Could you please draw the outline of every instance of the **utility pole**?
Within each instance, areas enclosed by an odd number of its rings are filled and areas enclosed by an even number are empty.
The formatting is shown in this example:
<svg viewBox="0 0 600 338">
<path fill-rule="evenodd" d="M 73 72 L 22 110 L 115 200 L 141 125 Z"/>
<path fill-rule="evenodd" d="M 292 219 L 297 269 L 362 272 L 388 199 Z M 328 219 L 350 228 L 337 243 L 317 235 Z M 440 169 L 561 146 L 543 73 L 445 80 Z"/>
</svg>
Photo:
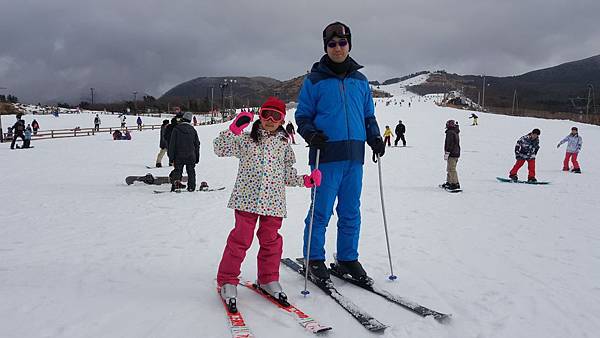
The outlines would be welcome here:
<svg viewBox="0 0 600 338">
<path fill-rule="evenodd" d="M 137 114 L 137 91 L 135 91 L 133 92 L 134 98 L 134 115 Z"/>
<path fill-rule="evenodd" d="M 214 87 L 212 86 L 210 87 L 211 91 L 211 114 L 213 113 L 214 109 Z"/>
<path fill-rule="evenodd" d="M 485 111 L 485 90 L 486 86 L 485 79 L 485 75 L 483 76 L 483 80 L 482 97 L 482 110 Z"/>
<path fill-rule="evenodd" d="M 586 122 L 589 123 L 589 114 L 590 102 L 592 103 L 594 114 L 596 113 L 596 109 L 595 107 L 596 105 L 595 100 L 595 96 L 594 89 L 592 84 L 589 84 L 588 87 L 588 94 L 586 110 Z"/>
<path fill-rule="evenodd" d="M 511 115 L 514 115 L 515 110 L 515 106 L 517 98 L 517 91 L 515 88 L 513 96 L 512 111 Z"/>
<path fill-rule="evenodd" d="M 92 88 L 94 87 L 90 88 L 91 94 L 91 105 L 95 104 L 94 103 L 94 88 Z"/>
</svg>

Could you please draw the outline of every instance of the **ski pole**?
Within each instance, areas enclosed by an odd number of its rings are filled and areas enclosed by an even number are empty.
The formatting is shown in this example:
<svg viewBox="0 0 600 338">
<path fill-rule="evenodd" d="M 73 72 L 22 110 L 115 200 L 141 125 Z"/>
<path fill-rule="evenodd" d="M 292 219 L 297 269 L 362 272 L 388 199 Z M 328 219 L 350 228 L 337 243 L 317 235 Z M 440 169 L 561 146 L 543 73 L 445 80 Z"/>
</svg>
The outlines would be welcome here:
<svg viewBox="0 0 600 338">
<path fill-rule="evenodd" d="M 312 238 L 312 232 L 314 217 L 315 201 L 317 186 L 314 186 L 312 192 L 311 209 L 311 213 L 309 226 L 307 246 L 307 252 L 304 261 L 305 274 L 304 285 L 304 290 L 300 292 L 305 296 L 310 293 L 307 288 L 308 278 L 308 269 L 309 267 L 308 263 L 310 255 L 311 242 Z M 320 153 L 320 149 L 317 148 L 316 158 L 315 165 L 315 170 L 317 170 L 319 166 Z"/>
<path fill-rule="evenodd" d="M 388 279 L 393 281 L 398 277 L 394 275 L 391 254 L 390 245 L 388 232 L 387 221 L 384 202 L 383 187 L 382 181 L 381 162 L 379 155 L 376 155 L 377 159 L 378 167 L 380 195 L 381 201 L 383 218 L 385 234 L 387 247 L 388 256 L 390 268 L 391 273 Z"/>
</svg>

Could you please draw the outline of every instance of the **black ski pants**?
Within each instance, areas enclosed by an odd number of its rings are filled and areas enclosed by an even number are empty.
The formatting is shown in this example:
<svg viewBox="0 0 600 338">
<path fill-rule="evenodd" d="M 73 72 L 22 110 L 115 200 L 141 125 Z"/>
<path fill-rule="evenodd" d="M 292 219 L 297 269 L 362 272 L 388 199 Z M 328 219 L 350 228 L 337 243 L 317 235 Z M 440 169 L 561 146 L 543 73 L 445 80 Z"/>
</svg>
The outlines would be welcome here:
<svg viewBox="0 0 600 338">
<path fill-rule="evenodd" d="M 397 136 L 394 142 L 394 145 L 397 146 L 400 139 L 401 141 L 402 139 L 403 146 L 406 146 L 406 141 L 404 135 L 405 134 L 397 134 Z"/>
<path fill-rule="evenodd" d="M 21 138 L 24 144 L 25 142 L 24 134 L 22 133 L 15 133 L 12 140 L 10 148 L 13 149 L 14 149 L 17 138 Z"/>
<path fill-rule="evenodd" d="M 195 164 L 183 164 L 175 163 L 174 168 L 170 174 L 171 182 L 177 181 L 182 179 L 183 173 L 183 167 L 185 166 L 188 177 L 187 189 L 191 190 L 195 190 L 196 185 L 196 181 Z"/>
</svg>

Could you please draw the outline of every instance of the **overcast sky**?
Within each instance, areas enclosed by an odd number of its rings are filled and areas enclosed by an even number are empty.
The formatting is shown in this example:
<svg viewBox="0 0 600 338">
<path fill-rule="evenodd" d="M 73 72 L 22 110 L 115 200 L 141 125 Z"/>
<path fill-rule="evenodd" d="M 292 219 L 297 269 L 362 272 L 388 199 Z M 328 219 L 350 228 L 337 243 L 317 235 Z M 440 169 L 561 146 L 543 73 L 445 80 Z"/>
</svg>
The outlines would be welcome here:
<svg viewBox="0 0 600 338">
<path fill-rule="evenodd" d="M 0 0 L 0 87 L 8 87 L 0 93 L 13 93 L 23 101 L 33 102 L 62 99 L 89 100 L 90 87 L 96 87 L 96 102 L 117 93 L 145 92 L 158 97 L 176 84 L 201 76 L 266 76 L 284 80 L 303 74 L 323 53 L 322 30 L 328 23 L 339 20 L 351 27 L 353 47 L 350 55 L 365 67 L 363 72 L 372 80 L 383 80 L 422 70 L 442 69 L 462 74 L 515 75 L 600 54 L 600 0 L 427 0 L 343 1 L 225 0 L 213 1 L 191 0 L 76 0 Z"/>
</svg>

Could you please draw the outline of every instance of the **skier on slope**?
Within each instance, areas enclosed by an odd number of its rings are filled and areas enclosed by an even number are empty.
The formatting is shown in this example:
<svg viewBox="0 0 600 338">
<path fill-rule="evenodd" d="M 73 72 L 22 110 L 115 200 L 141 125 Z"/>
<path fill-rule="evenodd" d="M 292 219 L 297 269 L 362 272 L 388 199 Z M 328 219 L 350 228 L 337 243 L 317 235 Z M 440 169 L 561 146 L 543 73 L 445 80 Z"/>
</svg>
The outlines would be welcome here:
<svg viewBox="0 0 600 338">
<path fill-rule="evenodd" d="M 577 173 L 581 173 L 580 165 L 577 160 L 579 152 L 581 149 L 583 143 L 582 138 L 578 133 L 578 127 L 571 127 L 571 133 L 558 143 L 557 148 L 559 148 L 563 143 L 567 142 L 567 147 L 563 164 L 563 171 L 569 171 L 569 160 L 571 160 L 573 164 L 573 168 L 572 172 Z"/>
<path fill-rule="evenodd" d="M 141 116 L 138 116 L 136 122 L 137 126 L 137 130 L 141 131 L 142 130 L 142 126 L 143 124 Z"/>
<path fill-rule="evenodd" d="M 25 142 L 24 136 L 25 126 L 25 122 L 22 118 L 22 114 L 17 114 L 16 117 L 17 120 L 13 126 L 12 129 L 14 133 L 12 142 L 11 143 L 10 148 L 13 149 L 15 148 L 15 144 L 17 140 L 17 138 L 21 138 L 22 141 Z"/>
<path fill-rule="evenodd" d="M 160 149 L 156 159 L 155 166 L 158 168 L 162 167 L 162 159 L 167 152 L 168 147 L 168 143 L 165 136 L 166 127 L 169 125 L 169 120 L 165 119 L 162 124 L 160 130 L 160 136 L 159 147 Z"/>
<path fill-rule="evenodd" d="M 172 132 L 173 128 L 180 122 L 183 116 L 183 114 L 178 106 L 174 108 L 175 115 L 171 120 L 170 124 L 169 125 L 165 127 L 164 138 L 166 143 L 166 147 L 168 150 L 168 147 Z M 169 158 L 169 166 L 172 166 L 173 162 L 171 158 Z"/>
<path fill-rule="evenodd" d="M 292 144 L 296 144 L 295 139 L 295 129 L 293 124 L 290 120 L 286 126 L 286 131 L 290 137 L 291 138 Z"/>
<path fill-rule="evenodd" d="M 514 152 L 515 150 L 516 163 L 510 171 L 509 174 L 509 178 L 514 181 L 519 180 L 517 175 L 518 171 L 526 161 L 528 164 L 528 182 L 537 182 L 535 175 L 535 162 L 536 156 L 540 147 L 539 144 L 539 136 L 542 132 L 536 128 L 529 133 L 523 136 L 518 140 Z"/>
<path fill-rule="evenodd" d="M 448 120 L 446 123 L 446 129 L 445 134 L 446 134 L 444 146 L 444 158 L 447 163 L 447 178 L 445 183 L 440 186 L 448 190 L 456 190 L 460 189 L 460 185 L 456 168 L 460 155 L 460 141 L 459 134 L 460 132 L 458 124 L 453 120 Z"/>
<path fill-rule="evenodd" d="M 97 113 L 94 119 L 94 127 L 95 131 L 99 131 L 101 122 L 101 120 L 98 114 Z"/>
<path fill-rule="evenodd" d="M 187 190 L 191 192 L 195 191 L 196 185 L 195 165 L 199 163 L 200 155 L 200 143 L 196 129 L 190 124 L 193 116 L 192 112 L 187 112 L 183 115 L 182 122 L 178 124 L 173 128 L 168 145 L 168 156 L 173 162 L 174 168 L 169 176 L 172 184 L 171 191 L 185 187 L 181 182 L 184 165 L 188 176 L 188 183 Z"/>
<path fill-rule="evenodd" d="M 390 128 L 391 127 L 386 125 L 385 128 L 383 136 L 384 138 L 384 144 L 388 144 L 387 145 L 389 148 L 391 145 L 391 137 L 393 137 L 394 136 Z"/>
<path fill-rule="evenodd" d="M 375 115 L 372 93 L 367 78 L 359 71 L 362 67 L 349 56 L 352 45 L 350 28 L 343 23 L 335 22 L 327 26 L 323 31 L 322 38 L 325 54 L 312 68 L 310 73 L 305 77 L 298 99 L 298 105 L 295 115 L 298 132 L 310 145 L 309 163 L 313 168 L 316 163 L 317 148 L 320 150 L 319 166 L 324 178 L 324 186 L 316 191 L 313 203 L 314 216 L 310 246 L 310 252 L 308 256 L 308 235 L 312 217 L 310 207 L 305 218 L 304 245 L 303 252 L 305 257 L 309 259 L 308 270 L 314 278 L 327 282 L 330 278 L 329 270 L 325 264 L 325 247 L 326 229 L 337 199 L 337 260 L 336 269 L 342 274 L 348 274 L 364 283 L 373 283 L 359 261 L 358 245 L 360 236 L 361 221 L 360 206 L 365 149 L 365 142 L 371 147 L 374 161 L 385 154 L 385 147 Z"/>
<path fill-rule="evenodd" d="M 277 98 L 271 97 L 260 107 L 259 118 L 253 125 L 250 133 L 242 133 L 255 116 L 249 112 L 242 112 L 236 117 L 227 130 L 221 132 L 214 142 L 214 153 L 220 157 L 237 157 L 240 161 L 237 178 L 227 207 L 234 209 L 235 227 L 230 233 L 218 268 L 217 281 L 221 295 L 231 312 L 236 312 L 235 307 L 241 265 L 246 253 L 252 242 L 257 220 L 259 224 L 257 235 L 260 245 L 258 256 L 258 286 L 282 303 L 288 300 L 279 282 L 279 269 L 283 243 L 282 237 L 278 232 L 286 215 L 286 203 L 285 186 L 303 186 L 309 188 L 320 185 L 321 175 L 320 170 L 315 170 L 309 175 L 298 175 L 294 167 L 295 157 L 287 134 L 282 126 L 285 118 L 285 103 Z"/>
<path fill-rule="evenodd" d="M 471 118 L 473 119 L 472 126 L 474 126 L 478 125 L 478 116 L 474 113 L 473 112 L 469 118 L 471 119 Z"/>
<path fill-rule="evenodd" d="M 403 125 L 402 120 L 399 120 L 398 124 L 395 128 L 396 138 L 394 142 L 394 146 L 397 146 L 400 139 L 402 141 L 404 147 L 406 146 L 406 142 L 404 134 L 406 132 L 406 128 L 404 124 Z"/>
</svg>

